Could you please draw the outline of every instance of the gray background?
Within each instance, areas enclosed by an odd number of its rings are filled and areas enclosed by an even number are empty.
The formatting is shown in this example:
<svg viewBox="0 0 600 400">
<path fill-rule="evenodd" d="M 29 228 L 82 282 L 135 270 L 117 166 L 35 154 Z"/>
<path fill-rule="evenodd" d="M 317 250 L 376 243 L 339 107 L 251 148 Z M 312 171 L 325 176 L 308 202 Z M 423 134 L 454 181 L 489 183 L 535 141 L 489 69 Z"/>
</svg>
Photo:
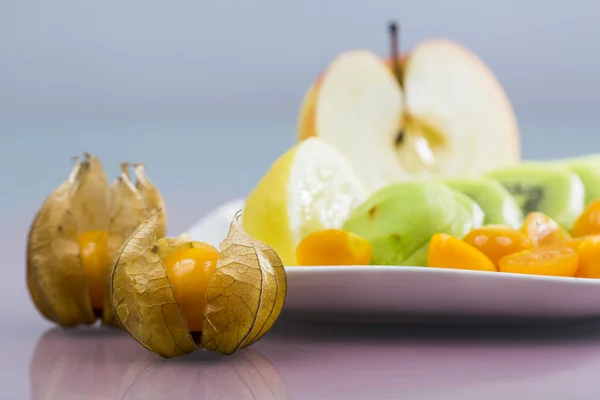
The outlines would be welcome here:
<svg viewBox="0 0 600 400">
<path fill-rule="evenodd" d="M 199 1 L 129 0 L 79 1 L 71 0 L 33 1 L 1 0 L 0 6 L 0 109 L 5 113 L 81 114 L 178 113 L 289 113 L 295 111 L 306 87 L 333 56 L 348 48 L 365 47 L 384 55 L 388 48 L 385 25 L 391 18 L 400 21 L 403 28 L 402 46 L 407 49 L 424 38 L 443 36 L 459 41 L 474 51 L 495 70 L 520 112 L 568 107 L 596 107 L 600 101 L 600 55 L 598 44 L 600 32 L 600 2 L 593 0 L 514 0 L 492 1 L 470 0 L 429 0 L 409 1 L 387 0 L 311 0 Z"/>
</svg>

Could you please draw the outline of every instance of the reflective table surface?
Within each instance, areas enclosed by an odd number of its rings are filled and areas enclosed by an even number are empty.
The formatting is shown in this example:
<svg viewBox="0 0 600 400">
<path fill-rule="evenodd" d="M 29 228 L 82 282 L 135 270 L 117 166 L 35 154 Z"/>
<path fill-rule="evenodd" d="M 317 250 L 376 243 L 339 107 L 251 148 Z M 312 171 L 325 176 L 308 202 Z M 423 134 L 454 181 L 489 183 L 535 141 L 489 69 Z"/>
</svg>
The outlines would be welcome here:
<svg viewBox="0 0 600 400">
<path fill-rule="evenodd" d="M 69 157 L 88 150 L 102 158 L 110 176 L 117 174 L 119 161 L 146 161 L 149 176 L 164 193 L 169 212 L 169 232 L 176 236 L 221 202 L 244 195 L 280 153 L 293 143 L 293 118 L 264 120 L 186 121 L 176 120 L 158 123 L 122 122 L 0 122 L 2 134 L 0 183 L 5 192 L 0 200 L 0 246 L 5 253 L 0 300 L 0 399 L 9 399 L 279 399 L 533 399 L 597 399 L 600 395 L 600 320 L 580 321 L 564 324 L 555 321 L 533 326 L 467 324 L 459 326 L 359 325 L 293 320 L 284 315 L 262 341 L 229 357 L 203 352 L 168 360 L 147 351 L 121 331 L 99 328 L 81 328 L 64 330 L 45 322 L 33 307 L 25 287 L 25 244 L 28 227 L 43 199 L 66 177 L 70 168 Z M 527 158 L 553 158 L 600 150 L 592 134 L 600 124 L 598 117 L 590 117 L 573 129 L 573 120 L 525 121 L 524 153 Z M 568 127 L 570 132 L 579 132 L 578 140 L 563 141 Z M 252 140 L 246 132 L 262 132 Z M 537 146 L 544 137 L 544 147 Z"/>
<path fill-rule="evenodd" d="M 30 341 L 23 341 L 10 351 L 17 357 L 30 354 L 26 371 L 29 387 L 9 387 L 6 398 L 24 398 L 29 390 L 33 399 L 331 399 L 523 399 L 532 398 L 555 399 L 596 399 L 600 388 L 597 377 L 600 372 L 600 323 L 591 322 L 569 327 L 506 328 L 469 326 L 460 328 L 444 327 L 402 327 L 318 326 L 280 321 L 279 326 L 260 342 L 231 356 L 200 352 L 182 358 L 166 360 L 145 350 L 124 333 L 99 329 L 79 329 L 68 331 L 52 327 Z M 16 380 L 16 372 L 4 370 Z M 3 357 L 4 368 L 10 361 Z"/>
</svg>

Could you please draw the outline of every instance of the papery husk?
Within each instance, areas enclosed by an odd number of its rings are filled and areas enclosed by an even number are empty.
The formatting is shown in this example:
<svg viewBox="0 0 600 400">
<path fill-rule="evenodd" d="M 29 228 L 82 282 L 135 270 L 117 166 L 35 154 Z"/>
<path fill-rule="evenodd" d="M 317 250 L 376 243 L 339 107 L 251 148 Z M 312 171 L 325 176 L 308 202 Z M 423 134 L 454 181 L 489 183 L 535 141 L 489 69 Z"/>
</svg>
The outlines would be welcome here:
<svg viewBox="0 0 600 400">
<path fill-rule="evenodd" d="M 158 253 L 162 261 L 177 251 L 182 250 L 189 248 L 209 248 L 218 251 L 211 245 L 200 242 L 190 240 L 188 234 L 183 234 L 178 237 L 174 238 L 162 238 L 158 239 L 156 245 L 158 248 Z"/>
<path fill-rule="evenodd" d="M 138 226 L 143 217 L 148 214 L 149 210 L 142 196 L 132 183 L 128 171 L 129 164 L 125 163 L 121 163 L 121 174 L 115 181 L 110 189 L 109 222 L 108 250 L 111 263 L 111 267 L 107 274 L 106 294 L 104 298 L 104 304 L 102 316 L 102 323 L 107 326 L 118 327 L 119 325 L 114 316 L 110 300 L 110 293 L 109 280 L 110 272 L 120 253 L 125 242 L 133 233 Z"/>
<path fill-rule="evenodd" d="M 85 160 L 82 165 L 87 171 L 82 170 L 79 179 L 77 189 L 69 200 L 69 209 L 73 216 L 76 226 L 78 235 L 79 234 L 95 230 L 108 231 L 109 223 L 109 185 L 107 176 L 99 159 L 89 153 L 85 153 Z"/>
<path fill-rule="evenodd" d="M 283 308 L 287 292 L 287 280 L 284 267 L 277 253 L 265 244 L 248 236 L 243 230 L 240 222 L 241 212 L 238 212 L 232 221 L 228 235 L 220 246 L 221 253 L 206 296 L 207 303 L 202 338 L 202 347 L 225 354 L 230 354 L 241 348 L 248 346 L 260 339 L 273 325 Z M 241 302 L 235 301 L 241 298 Z"/>
<path fill-rule="evenodd" d="M 27 251 L 27 281 L 29 290 L 35 305 L 44 317 L 65 327 L 69 327 L 81 324 L 92 324 L 95 320 L 87 280 L 80 259 L 77 237 L 78 231 L 74 216 L 84 212 L 78 208 L 87 203 L 80 189 L 96 179 L 89 174 L 96 172 L 87 161 L 82 162 L 78 161 L 67 180 L 62 184 L 47 198 L 35 218 L 30 230 Z M 74 199 L 76 206 L 71 206 Z"/>
<path fill-rule="evenodd" d="M 101 162 L 93 155 L 86 153 L 83 161 L 78 159 L 68 179 L 55 190 L 46 200 L 34 220 L 29 233 L 27 256 L 27 285 L 33 301 L 40 313 L 47 319 L 66 327 L 82 324 L 93 324 L 99 313 L 103 324 L 113 327 L 119 326 L 112 312 L 110 301 L 108 280 L 113 263 L 106 266 L 106 293 L 103 310 L 93 310 L 88 281 L 81 261 L 79 244 L 77 238 L 79 234 L 97 230 L 108 232 L 108 259 L 114 262 L 120 252 L 122 246 L 132 233 L 149 210 L 142 195 L 131 181 L 128 172 L 128 164 L 122 163 L 121 174 L 110 187 Z"/>
<path fill-rule="evenodd" d="M 110 256 L 114 255 L 111 259 L 116 257 L 125 242 L 136 229 L 143 218 L 147 215 L 150 210 L 147 206 L 141 194 L 131 181 L 127 169 L 129 164 L 123 163 L 121 166 L 121 174 L 115 181 L 110 189 L 109 224 L 109 233 L 108 244 Z"/>
<path fill-rule="evenodd" d="M 153 210 L 143 219 L 134 233 L 126 243 L 113 269 L 110 282 L 113 311 L 119 322 L 130 335 L 146 348 L 165 357 L 175 357 L 195 351 L 197 347 L 187 327 L 182 311 L 173 294 L 166 270 L 160 258 L 156 244 L 160 210 Z"/>
<path fill-rule="evenodd" d="M 154 184 L 150 181 L 145 172 L 144 164 L 138 163 L 134 165 L 134 174 L 137 180 L 136 184 L 136 188 L 142 196 L 149 210 L 156 209 L 161 209 L 157 234 L 158 238 L 162 238 L 166 236 L 167 216 L 165 210 L 165 205 L 164 200 L 161 194 Z"/>
<path fill-rule="evenodd" d="M 267 246 L 247 236 L 240 227 L 237 215 L 231 225 L 230 232 L 221 245 L 221 252 L 206 295 L 207 303 L 200 346 L 224 354 L 230 354 L 255 342 L 269 330 L 281 312 L 286 296 L 286 276 L 282 263 L 274 251 Z M 154 210 L 145 218 L 125 245 L 112 273 L 111 282 L 111 296 L 114 312 L 121 325 L 144 347 L 165 357 L 175 357 L 195 351 L 198 347 L 188 328 L 181 308 L 176 300 L 162 259 L 182 248 L 208 246 L 202 243 L 187 242 L 185 237 L 158 240 L 159 210 Z"/>
</svg>

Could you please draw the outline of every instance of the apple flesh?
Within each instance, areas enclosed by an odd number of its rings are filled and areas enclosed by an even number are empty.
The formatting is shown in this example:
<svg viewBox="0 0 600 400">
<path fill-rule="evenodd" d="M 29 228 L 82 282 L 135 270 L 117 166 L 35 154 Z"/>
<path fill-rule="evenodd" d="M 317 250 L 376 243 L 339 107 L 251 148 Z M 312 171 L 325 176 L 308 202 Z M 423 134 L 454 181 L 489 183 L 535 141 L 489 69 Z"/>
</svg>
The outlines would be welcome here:
<svg viewBox="0 0 600 400">
<path fill-rule="evenodd" d="M 303 140 L 313 136 L 317 136 L 315 125 L 317 98 L 320 87 L 320 83 L 323 81 L 324 72 L 319 75 L 319 76 L 309 88 L 305 94 L 302 102 L 298 124 L 298 139 Z M 398 57 L 399 61 L 398 61 L 400 68 L 402 68 L 407 58 L 407 54 L 404 54 Z M 394 65 L 393 60 L 389 59 L 384 61 L 388 68 L 392 71 L 394 70 Z"/>
<path fill-rule="evenodd" d="M 517 121 L 508 97 L 492 72 L 470 51 L 449 40 L 433 39 L 421 43 L 409 53 L 400 56 L 401 83 L 395 77 L 391 60 L 384 61 L 371 52 L 363 50 L 350 51 L 337 56 L 307 92 L 303 101 L 298 123 L 298 136 L 300 140 L 313 136 L 318 136 L 336 146 L 353 164 L 370 190 L 375 190 L 397 181 L 435 177 L 476 177 L 487 171 L 516 163 L 520 160 L 520 147 Z"/>
<path fill-rule="evenodd" d="M 402 174 L 393 147 L 402 119 L 403 102 L 401 89 L 389 68 L 373 53 L 363 50 L 358 50 L 345 53 L 335 58 L 309 93 L 304 112 L 304 122 L 300 123 L 302 138 L 317 136 L 336 147 L 350 162 L 369 191 L 381 187 L 398 180 L 398 174 Z"/>
</svg>

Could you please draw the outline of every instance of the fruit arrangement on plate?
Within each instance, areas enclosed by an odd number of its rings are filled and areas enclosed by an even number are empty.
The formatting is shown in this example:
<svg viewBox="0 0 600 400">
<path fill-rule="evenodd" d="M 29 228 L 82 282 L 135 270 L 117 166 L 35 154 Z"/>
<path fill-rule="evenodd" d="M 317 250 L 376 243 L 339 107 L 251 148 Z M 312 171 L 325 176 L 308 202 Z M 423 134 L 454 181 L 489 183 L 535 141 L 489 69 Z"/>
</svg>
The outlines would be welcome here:
<svg viewBox="0 0 600 400">
<path fill-rule="evenodd" d="M 426 40 L 406 54 L 397 55 L 396 25 L 391 25 L 392 55 L 387 61 L 366 50 L 348 51 L 336 57 L 308 90 L 300 112 L 297 144 L 280 157 L 247 197 L 243 211 L 243 227 L 248 234 L 272 247 L 287 267 L 306 265 L 383 265 L 470 269 L 563 276 L 600 277 L 600 261 L 594 261 L 600 248 L 600 193 L 600 155 L 549 161 L 522 161 L 517 123 L 508 97 L 490 69 L 470 51 L 449 40 Z"/>
</svg>

